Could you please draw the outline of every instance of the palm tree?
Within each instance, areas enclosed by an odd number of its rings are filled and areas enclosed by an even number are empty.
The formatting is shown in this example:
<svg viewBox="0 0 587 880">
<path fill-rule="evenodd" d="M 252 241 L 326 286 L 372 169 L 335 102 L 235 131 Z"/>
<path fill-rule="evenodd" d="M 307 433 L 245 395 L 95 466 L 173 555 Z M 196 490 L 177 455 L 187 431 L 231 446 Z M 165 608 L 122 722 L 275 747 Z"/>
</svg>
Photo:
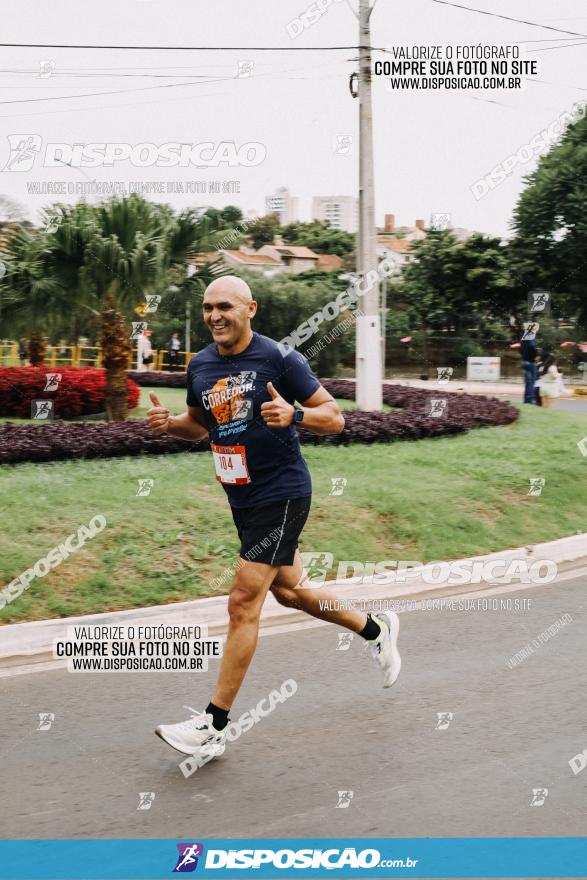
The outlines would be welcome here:
<svg viewBox="0 0 587 880">
<path fill-rule="evenodd" d="M 6 266 L 6 273 L 0 282 L 0 316 L 3 324 L 10 323 L 17 336 L 25 332 L 29 338 L 29 357 L 31 364 L 37 366 L 43 363 L 46 346 L 46 333 L 57 332 L 61 324 L 61 316 L 66 309 L 66 298 L 65 293 L 53 276 L 46 271 L 46 244 L 36 231 L 20 226 L 15 228 L 3 245 L 1 257 Z"/>
<path fill-rule="evenodd" d="M 169 207 L 149 202 L 136 195 L 126 198 L 115 198 L 100 204 L 55 205 L 46 211 L 43 230 L 17 230 L 4 248 L 8 271 L 0 285 L 0 315 L 11 319 L 14 326 L 26 326 L 29 333 L 53 333 L 66 327 L 74 338 L 93 321 L 100 319 L 103 360 L 106 371 L 106 403 L 109 420 L 126 419 L 126 370 L 130 353 L 129 329 L 123 317 L 143 302 L 146 294 L 166 291 L 172 286 L 187 305 L 213 277 L 225 272 L 217 260 L 190 278 L 187 273 L 189 260 L 209 237 L 212 220 L 187 209 L 176 216 Z"/>
<path fill-rule="evenodd" d="M 207 224 L 191 211 L 185 211 L 176 217 L 168 206 L 159 206 L 134 195 L 127 198 L 115 198 L 98 206 L 79 205 L 72 207 L 60 207 L 57 228 L 50 236 L 51 268 L 59 283 L 71 290 L 75 310 L 92 307 L 101 313 L 103 359 L 106 372 L 106 396 L 108 417 L 112 420 L 124 420 L 127 414 L 126 401 L 126 370 L 130 353 L 129 329 L 117 311 L 129 314 L 144 300 L 146 294 L 166 290 L 175 278 L 186 274 L 186 265 L 207 230 Z"/>
<path fill-rule="evenodd" d="M 103 364 L 106 371 L 106 413 L 109 421 L 125 421 L 128 409 L 127 396 L 128 392 L 126 371 L 132 348 L 123 316 L 116 310 L 112 294 L 108 293 L 105 298 L 101 319 L 101 332 L 100 339 L 103 355 Z"/>
</svg>

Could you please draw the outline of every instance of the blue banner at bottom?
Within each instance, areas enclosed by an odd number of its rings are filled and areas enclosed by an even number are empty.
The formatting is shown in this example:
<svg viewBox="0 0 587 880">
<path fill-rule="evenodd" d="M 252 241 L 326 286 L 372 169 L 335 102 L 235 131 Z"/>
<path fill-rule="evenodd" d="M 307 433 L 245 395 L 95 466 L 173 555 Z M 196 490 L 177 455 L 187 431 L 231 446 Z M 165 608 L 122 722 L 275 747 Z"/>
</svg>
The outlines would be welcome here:
<svg viewBox="0 0 587 880">
<path fill-rule="evenodd" d="M 172 877 L 182 874 L 219 879 L 245 876 L 270 878 L 410 878 L 587 878 L 587 838 L 458 838 L 432 839 L 412 838 L 300 839 L 296 838 L 214 839 L 207 840 L 186 837 L 174 839 L 138 840 L 34 840 L 0 841 L 0 880 L 147 880 Z"/>
</svg>

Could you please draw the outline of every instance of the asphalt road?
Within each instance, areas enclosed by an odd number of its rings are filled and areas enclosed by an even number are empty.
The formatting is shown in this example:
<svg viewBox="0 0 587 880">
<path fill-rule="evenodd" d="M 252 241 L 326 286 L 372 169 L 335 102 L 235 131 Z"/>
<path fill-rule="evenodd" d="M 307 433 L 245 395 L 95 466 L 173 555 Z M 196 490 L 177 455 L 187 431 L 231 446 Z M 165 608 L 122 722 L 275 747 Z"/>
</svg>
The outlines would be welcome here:
<svg viewBox="0 0 587 880">
<path fill-rule="evenodd" d="M 587 397 L 574 397 L 570 398 L 561 398 L 556 401 L 554 409 L 562 411 L 572 412 L 587 415 Z M 514 400 L 511 398 L 504 397 L 501 399 L 510 399 L 512 402 L 521 403 L 519 399 Z"/>
<path fill-rule="evenodd" d="M 555 405 L 555 408 L 560 410 L 580 413 L 587 415 L 587 397 L 574 397 L 572 398 L 558 399 Z"/>
<path fill-rule="evenodd" d="M 217 670 L 216 660 L 207 673 L 72 674 L 62 670 L 5 678 L 1 683 L 2 753 L 0 808 L 2 838 L 199 838 L 258 836 L 342 837 L 349 836 L 584 836 L 587 770 L 574 776 L 567 761 L 587 747 L 585 633 L 586 577 L 503 596 L 530 600 L 530 610 L 409 611 L 401 615 L 400 645 L 405 665 L 397 685 L 388 691 L 380 688 L 379 673 L 356 636 L 348 651 L 337 651 L 337 628 L 319 627 L 263 637 L 233 718 L 293 677 L 299 690 L 230 746 L 224 756 L 186 779 L 177 767 L 182 758 L 152 734 L 156 723 L 185 718 L 183 704 L 204 708 Z M 565 613 L 573 620 L 514 669 L 508 668 L 507 661 Z M 56 716 L 49 731 L 38 731 L 38 714 L 51 711 Z M 156 793 L 149 810 L 137 810 L 140 792 Z M 447 729 L 436 729 L 439 711 L 454 714 Z M 338 791 L 353 791 L 349 807 L 337 807 Z M 533 789 L 549 789 L 543 804 L 532 806 Z"/>
</svg>

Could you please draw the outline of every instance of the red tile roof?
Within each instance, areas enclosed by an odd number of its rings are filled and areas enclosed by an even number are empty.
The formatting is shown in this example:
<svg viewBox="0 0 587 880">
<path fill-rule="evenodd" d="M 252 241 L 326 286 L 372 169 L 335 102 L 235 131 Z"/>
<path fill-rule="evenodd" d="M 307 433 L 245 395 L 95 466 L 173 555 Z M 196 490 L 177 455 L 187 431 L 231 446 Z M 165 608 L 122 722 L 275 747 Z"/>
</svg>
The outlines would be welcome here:
<svg viewBox="0 0 587 880">
<path fill-rule="evenodd" d="M 390 239 L 378 238 L 378 244 L 382 245 L 395 252 L 400 253 L 406 253 L 410 251 L 413 243 L 404 239 L 388 238 Z"/>
<path fill-rule="evenodd" d="M 306 258 L 317 259 L 320 256 L 307 247 L 303 246 L 291 246 L 287 245 L 281 246 L 276 246 L 277 251 L 284 256 L 292 256 L 296 258 Z"/>
<path fill-rule="evenodd" d="M 315 268 L 318 270 L 335 270 L 340 268 L 343 266 L 344 262 L 339 256 L 332 254 L 320 254 Z"/>
<path fill-rule="evenodd" d="M 277 260 L 270 256 L 263 254 L 247 254 L 237 250 L 224 250 L 220 253 L 225 253 L 243 263 L 258 264 L 266 264 L 281 265 L 281 261 Z"/>
</svg>

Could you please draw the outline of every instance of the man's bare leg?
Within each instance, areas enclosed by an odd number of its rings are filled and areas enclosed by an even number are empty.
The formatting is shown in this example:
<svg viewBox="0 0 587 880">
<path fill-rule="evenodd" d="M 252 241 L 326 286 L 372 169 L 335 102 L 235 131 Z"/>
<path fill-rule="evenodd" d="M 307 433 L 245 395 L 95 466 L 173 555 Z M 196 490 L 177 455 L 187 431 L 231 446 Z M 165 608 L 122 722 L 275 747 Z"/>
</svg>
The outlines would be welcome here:
<svg viewBox="0 0 587 880">
<path fill-rule="evenodd" d="M 301 584 L 304 573 L 300 555 L 297 551 L 293 565 L 278 567 L 241 560 L 242 564 L 234 579 L 228 605 L 230 623 L 216 688 L 206 712 L 206 720 L 201 713 L 180 724 L 158 726 L 155 732 L 167 743 L 182 753 L 190 755 L 198 753 L 208 759 L 221 755 L 226 747 L 224 729 L 228 723 L 228 714 L 243 682 L 257 645 L 260 613 L 269 588 L 281 604 L 298 608 L 317 618 L 343 626 L 359 634 L 370 643 L 374 657 L 383 672 L 383 687 L 389 687 L 397 680 L 401 667 L 401 658 L 397 649 L 399 618 L 392 612 L 383 614 L 376 620 L 360 612 L 345 609 L 335 610 L 336 593 L 326 588 L 304 588 Z"/>
<path fill-rule="evenodd" d="M 188 755 L 198 755 L 208 760 L 221 755 L 225 748 L 225 729 L 228 723 L 228 713 L 241 686 L 257 645 L 260 612 L 268 590 L 279 569 L 275 566 L 245 561 L 241 558 L 234 578 L 228 603 L 230 622 L 218 679 L 212 699 L 204 713 L 197 713 L 187 721 L 176 724 L 158 726 L 155 731 L 158 736 L 178 751 Z"/>
<path fill-rule="evenodd" d="M 271 586 L 271 590 L 279 603 L 289 607 L 294 607 L 304 611 L 312 616 L 344 627 L 358 633 L 364 629 L 367 621 L 367 615 L 362 612 L 342 608 L 334 610 L 337 599 L 335 591 L 325 587 L 307 588 L 299 586 L 303 573 L 303 566 L 300 554 L 297 550 L 293 566 L 280 566 Z"/>
<path fill-rule="evenodd" d="M 267 593 L 280 568 L 266 564 L 251 562 L 240 559 L 238 569 L 233 581 L 228 603 L 229 627 L 216 686 L 211 701 L 216 707 L 229 711 L 244 679 L 257 645 L 260 613 Z"/>
<path fill-rule="evenodd" d="M 374 621 L 374 616 L 343 608 L 336 610 L 336 593 L 328 588 L 316 587 L 304 587 L 304 573 L 300 554 L 297 550 L 293 566 L 281 566 L 272 584 L 271 589 L 277 601 L 286 606 L 298 608 L 316 618 L 337 624 L 359 634 L 371 645 L 373 656 L 383 673 L 383 687 L 389 687 L 395 683 L 401 669 L 401 658 L 397 648 L 397 642 L 399 630 L 399 618 L 393 611 L 380 613 Z"/>
</svg>

